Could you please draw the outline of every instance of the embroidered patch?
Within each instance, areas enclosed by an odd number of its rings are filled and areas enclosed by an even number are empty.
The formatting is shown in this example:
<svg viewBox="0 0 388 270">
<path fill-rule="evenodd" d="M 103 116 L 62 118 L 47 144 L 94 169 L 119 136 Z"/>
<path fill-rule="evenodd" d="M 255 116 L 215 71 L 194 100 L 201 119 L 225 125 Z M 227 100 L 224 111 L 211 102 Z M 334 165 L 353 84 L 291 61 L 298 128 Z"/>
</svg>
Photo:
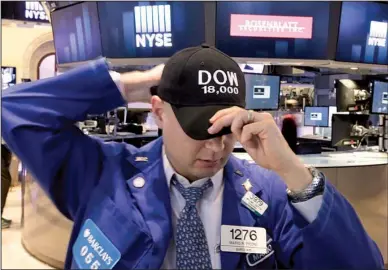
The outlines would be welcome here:
<svg viewBox="0 0 388 270">
<path fill-rule="evenodd" d="M 84 224 L 82 228 L 72 249 L 74 258 L 79 268 L 84 269 L 112 269 L 115 265 L 120 259 L 121 255 L 119 251 L 97 226 L 91 219 L 87 219 Z"/>
<path fill-rule="evenodd" d="M 263 254 L 247 254 L 246 257 L 247 262 L 250 267 L 255 266 L 262 262 L 268 258 L 272 255 L 273 255 L 274 251 L 271 244 L 272 240 L 270 237 L 267 242 L 267 253 Z"/>
</svg>

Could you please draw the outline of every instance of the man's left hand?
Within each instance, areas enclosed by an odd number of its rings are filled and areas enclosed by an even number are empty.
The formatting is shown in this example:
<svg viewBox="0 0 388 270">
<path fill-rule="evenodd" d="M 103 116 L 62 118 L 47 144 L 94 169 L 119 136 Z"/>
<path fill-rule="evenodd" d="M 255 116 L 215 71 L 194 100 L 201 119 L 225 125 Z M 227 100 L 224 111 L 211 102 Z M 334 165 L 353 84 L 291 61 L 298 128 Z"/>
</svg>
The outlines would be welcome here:
<svg viewBox="0 0 388 270">
<path fill-rule="evenodd" d="M 302 190 L 308 186 L 312 180 L 312 176 L 309 171 L 291 149 L 288 145 L 271 115 L 267 113 L 250 112 L 246 110 L 236 107 L 232 107 L 218 112 L 209 120 L 213 124 L 209 129 L 209 133 L 214 134 L 218 132 L 224 127 L 230 126 L 233 133 L 244 148 L 256 163 L 262 167 L 272 170 L 279 174 L 285 182 L 289 189 L 296 191 Z"/>
</svg>

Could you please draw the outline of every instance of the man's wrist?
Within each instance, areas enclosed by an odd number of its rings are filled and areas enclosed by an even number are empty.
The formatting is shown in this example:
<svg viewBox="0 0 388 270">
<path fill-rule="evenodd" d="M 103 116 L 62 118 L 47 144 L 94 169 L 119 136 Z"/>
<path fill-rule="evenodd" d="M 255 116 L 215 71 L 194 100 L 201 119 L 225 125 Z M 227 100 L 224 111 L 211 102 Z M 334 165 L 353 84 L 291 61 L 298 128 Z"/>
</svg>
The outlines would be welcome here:
<svg viewBox="0 0 388 270">
<path fill-rule="evenodd" d="M 297 160 L 288 168 L 286 168 L 278 173 L 282 178 L 285 183 L 289 189 L 296 192 L 301 191 L 308 187 L 311 183 L 313 179 L 313 177 L 309 170 L 305 167 L 303 163 L 298 160 Z"/>
<path fill-rule="evenodd" d="M 152 78 L 145 72 L 138 71 L 131 72 L 120 74 L 120 80 L 119 85 L 120 85 L 119 89 L 122 94 L 123 98 L 128 102 L 150 102 L 150 88 L 155 85 L 156 81 Z"/>
<path fill-rule="evenodd" d="M 298 192 L 292 191 L 294 190 L 287 189 L 287 193 L 292 203 L 298 203 L 307 201 L 315 197 L 323 194 L 324 193 L 325 185 L 325 176 L 315 168 L 313 167 L 308 167 L 309 171 L 313 177 L 313 179 L 310 185 L 303 190 Z"/>
<path fill-rule="evenodd" d="M 109 71 L 109 73 L 112 79 L 115 83 L 120 92 L 123 94 L 123 88 L 124 88 L 122 83 L 121 82 L 121 77 L 120 73 L 119 73 L 115 71 Z"/>
</svg>

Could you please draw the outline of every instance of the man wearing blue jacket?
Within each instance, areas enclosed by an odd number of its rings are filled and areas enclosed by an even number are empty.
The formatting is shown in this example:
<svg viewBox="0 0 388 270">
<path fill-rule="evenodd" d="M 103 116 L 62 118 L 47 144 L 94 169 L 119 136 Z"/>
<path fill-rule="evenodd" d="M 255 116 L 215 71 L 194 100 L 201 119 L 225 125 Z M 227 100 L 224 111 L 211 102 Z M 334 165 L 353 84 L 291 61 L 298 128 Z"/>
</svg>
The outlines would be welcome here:
<svg viewBox="0 0 388 270">
<path fill-rule="evenodd" d="M 244 76 L 239 67 L 231 58 L 212 47 L 203 45 L 181 51 L 171 57 L 166 66 L 159 66 L 149 71 L 118 74 L 110 72 L 107 63 L 102 59 L 54 78 L 18 85 L 3 92 L 2 103 L 2 135 L 11 149 L 25 164 L 62 213 L 74 222 L 65 267 L 76 269 L 142 269 L 171 268 L 194 269 L 255 269 L 288 268 L 311 269 L 374 269 L 383 267 L 382 257 L 376 245 L 366 233 L 355 211 L 346 200 L 317 169 L 305 167 L 288 146 L 270 114 L 245 111 L 245 85 Z M 100 114 L 129 102 L 150 100 L 156 121 L 164 136 L 139 149 L 123 143 L 105 143 L 83 134 L 74 124 L 85 119 L 87 114 Z M 257 164 L 240 160 L 230 155 L 237 139 Z M 152 85 L 158 85 L 157 96 L 147 96 Z"/>
</svg>

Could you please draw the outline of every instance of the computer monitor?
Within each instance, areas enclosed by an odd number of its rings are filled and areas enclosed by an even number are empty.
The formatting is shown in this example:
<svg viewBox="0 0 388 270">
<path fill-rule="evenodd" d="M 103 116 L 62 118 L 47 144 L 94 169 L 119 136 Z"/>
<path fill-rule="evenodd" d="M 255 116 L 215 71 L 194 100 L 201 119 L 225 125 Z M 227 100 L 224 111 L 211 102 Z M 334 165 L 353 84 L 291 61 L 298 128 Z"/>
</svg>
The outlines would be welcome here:
<svg viewBox="0 0 388 270">
<path fill-rule="evenodd" d="M 361 114 L 333 114 L 332 119 L 332 132 L 331 136 L 332 140 L 332 146 L 341 148 L 345 148 L 350 147 L 352 140 L 359 140 L 360 137 L 351 135 L 353 125 L 358 124 L 356 125 L 361 125 L 367 128 L 369 127 L 369 115 Z"/>
<path fill-rule="evenodd" d="M 370 112 L 374 114 L 388 114 L 388 82 L 380 81 L 375 81 L 373 82 L 372 91 L 372 103 Z"/>
<path fill-rule="evenodd" d="M 342 79 L 339 80 L 335 80 L 336 98 L 336 106 L 338 112 L 350 112 L 359 111 L 362 107 L 357 105 L 355 94 L 355 90 L 369 90 L 369 85 L 368 81 L 364 80 L 358 80 Z"/>
<path fill-rule="evenodd" d="M 321 106 L 322 107 L 305 107 L 304 114 L 304 126 L 323 127 L 328 127 L 329 125 L 329 107 L 325 107 Z"/>
<path fill-rule="evenodd" d="M 279 107 L 280 85 L 280 76 L 269 75 L 255 74 L 245 74 L 246 88 L 246 109 L 259 110 L 277 110 Z"/>
<path fill-rule="evenodd" d="M 6 89 L 16 84 L 16 67 L 3 66 L 1 67 L 2 73 L 2 90 Z"/>
</svg>

